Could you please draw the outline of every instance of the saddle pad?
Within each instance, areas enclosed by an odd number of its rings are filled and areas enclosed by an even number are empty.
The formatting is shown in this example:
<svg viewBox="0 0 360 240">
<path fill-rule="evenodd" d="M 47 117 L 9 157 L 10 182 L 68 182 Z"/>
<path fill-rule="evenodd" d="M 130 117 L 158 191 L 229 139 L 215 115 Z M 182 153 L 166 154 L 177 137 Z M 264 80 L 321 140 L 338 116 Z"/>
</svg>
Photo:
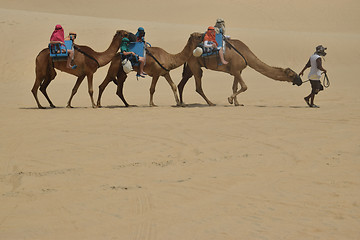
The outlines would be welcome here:
<svg viewBox="0 0 360 240">
<path fill-rule="evenodd" d="M 65 47 L 64 45 L 56 44 L 49 44 L 50 53 L 50 57 L 54 58 L 58 58 L 67 57 L 68 55 L 68 51 L 67 53 L 68 48 L 70 51 L 73 47 L 73 42 L 70 40 L 65 40 Z M 63 50 L 66 50 L 64 53 Z M 58 51 L 59 49 L 59 53 L 57 53 Z"/>
<path fill-rule="evenodd" d="M 223 47 L 223 39 L 222 34 L 216 34 L 216 40 L 218 44 L 218 49 Z M 202 57 L 210 56 L 216 54 L 217 54 L 218 50 L 214 50 L 216 51 L 208 52 L 204 52 L 202 55 Z"/>
<path fill-rule="evenodd" d="M 129 46 L 129 50 L 139 56 L 144 57 L 145 48 L 144 47 L 144 43 L 142 42 L 130 42 Z"/>
</svg>

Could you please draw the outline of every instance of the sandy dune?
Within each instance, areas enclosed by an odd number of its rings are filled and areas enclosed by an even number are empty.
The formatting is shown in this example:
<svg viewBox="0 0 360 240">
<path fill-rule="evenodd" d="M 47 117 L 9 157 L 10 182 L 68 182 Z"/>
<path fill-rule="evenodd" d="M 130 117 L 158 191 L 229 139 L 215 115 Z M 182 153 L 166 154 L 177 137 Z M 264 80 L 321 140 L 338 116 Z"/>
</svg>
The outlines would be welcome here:
<svg viewBox="0 0 360 240">
<path fill-rule="evenodd" d="M 219 1 L 137 1 L 140 9 L 134 9 L 131 1 L 64 1 L 55 8 L 49 1 L 40 0 L 24 1 L 1 0 L 0 5 L 0 92 L 0 239 L 129 239 L 134 240 L 219 239 L 360 239 L 360 127 L 359 96 L 360 82 L 357 75 L 360 53 L 359 1 L 298 1 L 276 0 L 235 1 L 229 0 Z M 176 108 L 173 95 L 164 78 L 159 79 L 154 100 L 159 107 L 148 108 L 150 77 L 136 81 L 135 73 L 129 74 L 124 91 L 128 102 L 139 106 L 126 109 L 115 93 L 116 86 L 110 83 L 103 96 L 101 109 L 92 109 L 85 80 L 73 100 L 73 110 L 65 107 L 75 80 L 74 76 L 60 72 L 48 88 L 48 94 L 58 108 L 50 109 L 45 98 L 39 93 L 40 102 L 48 109 L 39 110 L 30 91 L 34 83 L 35 56 L 44 48 L 55 25 L 61 23 L 66 31 L 78 32 L 77 44 L 90 46 L 97 51 L 105 51 L 117 29 L 135 31 L 140 26 L 145 27 L 147 41 L 172 53 L 181 52 L 191 32 L 204 31 L 210 25 L 219 17 L 225 18 L 228 35 L 244 42 L 263 61 L 272 66 L 289 67 L 299 73 L 317 44 L 328 46 L 328 53 L 324 63 L 332 85 L 317 96 L 316 101 L 322 108 L 309 109 L 302 98 L 310 92 L 310 83 L 305 83 L 299 87 L 269 79 L 248 67 L 242 74 L 249 90 L 238 96 L 244 108 L 228 105 L 227 98 L 231 94 L 232 76 L 222 73 L 204 70 L 203 89 L 216 106 L 210 108 L 195 91 L 194 80 L 190 80 L 184 91 L 185 108 Z M 94 74 L 95 97 L 108 69 L 108 64 Z M 182 67 L 171 72 L 174 83 L 180 83 Z"/>
</svg>

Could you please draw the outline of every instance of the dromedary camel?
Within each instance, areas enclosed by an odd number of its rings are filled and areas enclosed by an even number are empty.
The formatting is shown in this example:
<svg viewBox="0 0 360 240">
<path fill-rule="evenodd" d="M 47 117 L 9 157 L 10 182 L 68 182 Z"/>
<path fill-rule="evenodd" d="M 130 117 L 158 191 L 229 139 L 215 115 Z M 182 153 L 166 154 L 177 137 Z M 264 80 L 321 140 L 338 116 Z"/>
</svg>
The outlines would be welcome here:
<svg viewBox="0 0 360 240">
<path fill-rule="evenodd" d="M 214 105 L 205 95 L 202 89 L 201 80 L 203 72 L 201 68 L 204 67 L 216 71 L 222 71 L 234 76 L 233 89 L 233 94 L 228 99 L 229 103 L 239 107 L 239 104 L 236 97 L 239 93 L 246 91 L 247 87 L 241 76 L 242 70 L 246 68 L 247 65 L 264 75 L 275 80 L 290 82 L 297 85 L 301 85 L 302 82 L 300 77 L 295 72 L 289 68 L 283 69 L 284 68 L 273 67 L 269 66 L 257 58 L 247 46 L 241 41 L 234 39 L 227 39 L 225 54 L 225 58 L 229 63 L 226 65 L 219 66 L 218 56 L 214 55 L 206 58 L 191 56 L 184 66 L 182 79 L 178 85 L 181 105 L 184 105 L 183 98 L 182 96 L 184 87 L 188 80 L 194 75 L 196 84 L 196 92 L 199 93 L 210 106 Z M 238 92 L 238 83 L 241 87 Z"/>
<path fill-rule="evenodd" d="M 156 106 L 153 101 L 153 97 L 155 90 L 156 85 L 158 80 L 160 76 L 164 77 L 170 85 L 174 95 L 177 105 L 181 105 L 178 97 L 176 85 L 173 82 L 170 76 L 169 71 L 174 69 L 184 64 L 192 54 L 195 47 L 200 43 L 202 39 L 202 35 L 199 33 L 194 33 L 190 35 L 190 36 L 184 48 L 180 53 L 176 54 L 170 54 L 161 48 L 157 47 L 148 47 L 147 50 L 146 61 L 144 70 L 148 75 L 152 77 L 152 81 L 150 89 L 150 106 Z M 101 108 L 101 98 L 102 94 L 108 83 L 112 81 L 117 83 L 117 90 L 116 94 L 120 97 L 124 104 L 128 107 L 129 105 L 126 101 L 123 95 L 123 86 L 126 79 L 127 75 L 123 70 L 121 63 L 121 55 L 117 54 L 113 59 L 111 63 L 106 77 L 103 82 L 99 87 L 99 93 L 97 102 L 97 106 Z M 138 67 L 134 67 L 134 71 L 137 71 Z"/>
<path fill-rule="evenodd" d="M 93 97 L 93 75 L 97 70 L 100 67 L 104 66 L 110 62 L 113 57 L 114 57 L 120 46 L 122 38 L 128 36 L 128 32 L 123 30 L 118 30 L 114 36 L 108 49 L 103 52 L 97 52 L 87 46 L 74 45 L 75 53 L 74 62 L 78 68 L 74 69 L 67 68 L 66 61 L 53 62 L 49 54 L 49 49 L 47 48 L 41 51 L 36 58 L 36 77 L 32 92 L 39 108 L 43 109 L 38 99 L 37 94 L 39 87 L 41 92 L 43 93 L 52 108 L 55 107 L 48 96 L 46 90 L 51 81 L 55 78 L 56 74 L 55 68 L 61 71 L 77 76 L 77 80 L 72 90 L 70 98 L 66 106 L 71 108 L 71 100 L 76 93 L 85 76 L 88 78 L 88 90 L 92 103 L 92 107 L 96 107 Z"/>
</svg>

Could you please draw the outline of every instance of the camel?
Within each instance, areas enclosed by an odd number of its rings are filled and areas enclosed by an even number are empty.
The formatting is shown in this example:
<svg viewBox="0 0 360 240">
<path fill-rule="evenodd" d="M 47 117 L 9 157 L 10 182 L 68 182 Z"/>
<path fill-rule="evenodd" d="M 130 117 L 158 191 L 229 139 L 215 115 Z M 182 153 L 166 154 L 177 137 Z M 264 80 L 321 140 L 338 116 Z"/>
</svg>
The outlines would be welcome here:
<svg viewBox="0 0 360 240">
<path fill-rule="evenodd" d="M 77 80 L 72 90 L 70 98 L 67 104 L 67 108 L 72 108 L 71 103 L 73 97 L 76 93 L 86 75 L 88 82 L 88 90 L 91 100 L 93 109 L 96 107 L 93 97 L 93 75 L 97 70 L 100 67 L 104 66 L 110 62 L 113 57 L 114 57 L 120 46 L 122 38 L 128 36 L 128 32 L 123 30 L 117 30 L 108 49 L 103 52 L 97 52 L 87 46 L 78 45 L 74 44 L 75 54 L 74 62 L 78 67 L 75 69 L 67 68 L 66 61 L 61 61 L 53 62 L 49 54 L 50 53 L 48 48 L 43 49 L 36 57 L 36 70 L 35 68 L 36 78 L 32 91 L 39 109 L 45 109 L 40 103 L 37 96 L 37 92 L 40 86 L 40 90 L 46 98 L 49 103 L 51 108 L 56 108 L 48 96 L 46 90 L 51 81 L 55 78 L 56 74 L 55 68 L 61 71 L 77 76 Z"/>
<path fill-rule="evenodd" d="M 290 82 L 299 86 L 302 82 L 301 78 L 294 71 L 289 68 L 272 67 L 259 60 L 254 54 L 244 43 L 239 40 L 233 39 L 227 39 L 225 54 L 225 58 L 229 63 L 225 65 L 218 66 L 219 61 L 218 56 L 214 55 L 204 58 L 191 56 L 188 61 L 184 65 L 182 76 L 182 79 L 178 85 L 181 105 L 185 105 L 182 96 L 184 87 L 188 80 L 193 76 L 195 77 L 196 87 L 196 92 L 200 94 L 209 106 L 215 106 L 205 95 L 202 89 L 202 85 L 201 81 L 203 72 L 201 68 L 204 67 L 211 70 L 224 72 L 228 73 L 234 77 L 233 86 L 232 85 L 233 94 L 228 98 L 228 102 L 236 106 L 240 106 L 237 99 L 237 95 L 247 90 L 247 87 L 241 76 L 242 71 L 249 65 L 252 68 L 264 75 L 275 80 L 281 81 Z M 240 90 L 238 92 L 238 84 L 241 86 Z"/>
<path fill-rule="evenodd" d="M 176 103 L 179 107 L 180 103 L 177 92 L 177 88 L 170 76 L 169 71 L 174 69 L 184 64 L 189 57 L 191 56 L 194 49 L 202 40 L 202 35 L 199 33 L 192 33 L 190 36 L 185 46 L 181 52 L 177 54 L 170 54 L 161 48 L 157 47 L 147 47 L 146 63 L 145 64 L 144 70 L 148 75 L 152 77 L 152 82 L 150 88 L 150 100 L 149 105 L 154 108 L 155 106 L 153 99 L 157 82 L 160 76 L 164 77 L 170 85 L 174 95 Z M 121 63 L 121 56 L 119 52 L 113 59 L 110 65 L 107 75 L 102 83 L 99 87 L 99 93 L 97 102 L 97 106 L 101 108 L 101 97 L 104 90 L 108 84 L 112 81 L 117 84 L 117 91 L 116 93 L 124 103 L 126 107 L 130 106 L 125 99 L 123 95 L 123 85 L 128 75 L 123 70 Z M 138 67 L 136 65 L 133 70 L 137 71 Z"/>
</svg>

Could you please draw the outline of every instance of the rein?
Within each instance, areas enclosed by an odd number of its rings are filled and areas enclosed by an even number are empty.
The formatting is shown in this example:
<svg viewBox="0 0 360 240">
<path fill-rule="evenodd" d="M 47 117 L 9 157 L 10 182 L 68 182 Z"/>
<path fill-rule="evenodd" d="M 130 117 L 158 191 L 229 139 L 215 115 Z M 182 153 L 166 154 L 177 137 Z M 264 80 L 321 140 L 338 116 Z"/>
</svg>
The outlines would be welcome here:
<svg viewBox="0 0 360 240">
<path fill-rule="evenodd" d="M 248 64 L 245 58 L 240 51 L 237 50 L 226 38 L 226 36 L 225 38 L 223 34 L 223 39 L 228 45 L 229 43 L 229 46 L 235 50 L 240 56 L 241 54 L 241 56 L 244 60 L 246 65 L 248 65 Z"/>
<path fill-rule="evenodd" d="M 155 57 L 146 47 L 146 53 L 152 57 L 159 65 L 162 69 L 169 72 L 171 70 L 169 70 L 162 65 Z"/>
<path fill-rule="evenodd" d="M 99 62 L 93 57 L 80 49 L 78 46 L 74 45 L 74 49 L 78 51 L 88 57 L 93 60 L 97 63 L 99 69 L 100 65 Z"/>
<path fill-rule="evenodd" d="M 326 75 L 328 74 L 324 72 L 321 74 L 324 74 L 323 83 L 324 87 L 327 88 L 330 86 L 330 82 L 328 76 Z M 303 83 L 311 81 L 309 80 L 311 79 L 304 81 L 303 82 Z"/>
</svg>

